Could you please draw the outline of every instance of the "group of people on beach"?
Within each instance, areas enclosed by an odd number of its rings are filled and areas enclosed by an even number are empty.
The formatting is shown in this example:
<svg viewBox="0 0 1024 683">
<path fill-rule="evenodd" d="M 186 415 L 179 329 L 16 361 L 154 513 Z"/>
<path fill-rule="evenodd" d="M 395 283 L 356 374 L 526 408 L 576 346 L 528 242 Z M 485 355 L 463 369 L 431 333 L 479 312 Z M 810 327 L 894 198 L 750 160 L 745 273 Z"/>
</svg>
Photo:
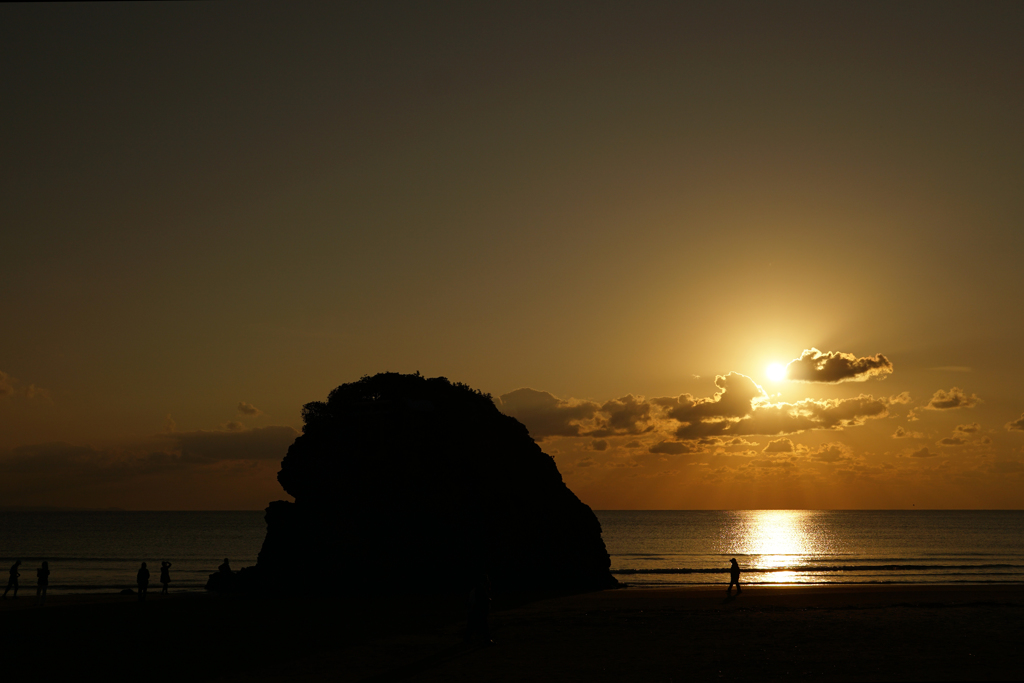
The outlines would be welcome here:
<svg viewBox="0 0 1024 683">
<path fill-rule="evenodd" d="M 487 626 L 487 615 L 489 599 L 489 581 L 486 574 L 481 574 L 470 595 L 470 623 L 468 631 L 473 639 L 490 642 Z M 37 604 L 44 604 L 50 572 L 47 561 L 42 561 L 41 567 L 37 571 Z M 148 592 L 150 573 L 146 562 L 142 562 L 137 574 L 138 600 L 143 601 Z M 17 560 L 10 568 L 8 583 L 2 597 L 6 598 L 9 591 L 13 590 L 13 597 L 17 598 L 19 583 L 21 561 Z M 742 591 L 739 578 L 741 572 L 736 559 L 732 557 L 730 569 L 730 582 L 727 590 L 730 594 L 734 584 L 738 593 Z M 167 594 L 171 580 L 169 570 L 172 565 L 170 561 L 162 561 L 160 571 L 161 595 Z M 231 573 L 229 559 L 225 558 L 224 563 L 218 568 L 221 573 Z"/>
<path fill-rule="evenodd" d="M 41 567 L 36 570 L 37 578 L 37 604 L 42 605 L 45 601 L 50 573 L 47 561 L 42 561 Z M 16 560 L 9 570 L 9 579 L 2 597 L 6 599 L 8 592 L 13 591 L 13 599 L 18 596 L 21 560 Z M 143 600 L 148 592 L 150 574 L 146 562 L 142 562 L 137 574 L 137 583 L 139 600 Z M 160 572 L 160 582 L 163 586 L 161 594 L 168 594 L 169 585 L 171 581 L 169 570 L 172 565 L 170 561 L 162 561 Z M 229 561 L 225 558 L 225 564 L 220 567 L 222 572 Z"/>
<path fill-rule="evenodd" d="M 36 570 L 37 578 L 37 589 L 36 594 L 37 600 L 37 604 L 43 604 L 45 600 L 50 572 L 48 565 L 48 561 L 42 561 L 40 568 Z M 17 599 L 17 595 L 19 588 L 19 582 L 21 561 L 17 560 L 12 566 L 9 571 L 9 579 L 2 597 L 6 598 L 9 591 L 13 588 L 13 597 Z"/>
<path fill-rule="evenodd" d="M 144 600 L 148 592 L 148 588 L 150 575 L 146 562 L 142 562 L 137 574 L 138 600 Z M 170 577 L 169 570 L 172 565 L 170 561 L 161 561 L 160 580 L 163 586 L 160 595 L 167 594 L 170 581 Z"/>
</svg>

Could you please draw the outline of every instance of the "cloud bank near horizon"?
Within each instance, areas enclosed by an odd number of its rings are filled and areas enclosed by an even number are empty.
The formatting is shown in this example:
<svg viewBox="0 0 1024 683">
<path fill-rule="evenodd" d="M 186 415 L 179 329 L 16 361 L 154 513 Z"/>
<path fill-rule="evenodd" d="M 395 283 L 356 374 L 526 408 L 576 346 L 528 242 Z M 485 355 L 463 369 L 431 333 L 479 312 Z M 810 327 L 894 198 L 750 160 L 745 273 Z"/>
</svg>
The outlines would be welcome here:
<svg viewBox="0 0 1024 683">
<path fill-rule="evenodd" d="M 692 452 L 693 446 L 670 445 L 674 442 L 691 442 L 703 439 L 745 436 L 782 436 L 817 430 L 840 430 L 861 425 L 866 420 L 887 417 L 889 405 L 906 403 L 903 396 L 888 398 L 862 394 L 856 397 L 841 399 L 806 399 L 792 403 L 772 401 L 763 388 L 746 375 L 732 372 L 715 377 L 716 392 L 714 396 L 703 398 L 687 394 L 671 397 L 646 398 L 632 394 L 602 403 L 588 400 L 558 398 L 548 392 L 523 387 L 498 397 L 494 400 L 499 409 L 524 423 L 537 441 L 553 437 L 591 437 L 597 439 L 655 433 L 663 436 L 660 452 Z"/>
<path fill-rule="evenodd" d="M 247 429 L 236 423 L 229 423 L 218 430 L 174 431 L 154 435 L 141 444 L 122 448 L 93 446 L 59 442 L 24 445 L 0 452 L 0 495 L 4 500 L 19 503 L 44 501 L 51 505 L 82 504 L 78 499 L 102 490 L 113 501 L 111 505 L 130 505 L 141 509 L 174 508 L 173 502 L 162 501 L 168 494 L 159 482 L 168 477 L 199 490 L 213 487 L 221 492 L 225 501 L 244 501 L 245 507 L 263 507 L 259 501 L 277 487 L 271 476 L 299 432 L 290 426 L 275 426 Z M 270 491 L 240 489 L 238 482 L 254 477 L 257 471 L 261 473 L 257 478 Z M 286 494 L 281 490 L 276 497 L 282 497 Z"/>
</svg>

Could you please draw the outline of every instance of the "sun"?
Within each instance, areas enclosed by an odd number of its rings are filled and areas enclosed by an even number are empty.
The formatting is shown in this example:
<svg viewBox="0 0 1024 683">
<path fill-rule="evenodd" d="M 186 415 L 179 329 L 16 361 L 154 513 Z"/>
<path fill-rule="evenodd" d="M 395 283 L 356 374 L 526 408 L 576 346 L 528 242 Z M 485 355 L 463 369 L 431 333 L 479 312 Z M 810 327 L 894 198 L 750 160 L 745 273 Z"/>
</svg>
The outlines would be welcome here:
<svg viewBox="0 0 1024 683">
<path fill-rule="evenodd" d="M 786 367 L 777 363 L 773 363 L 767 367 L 766 372 L 769 379 L 773 381 L 779 381 L 785 379 L 787 372 Z"/>
</svg>

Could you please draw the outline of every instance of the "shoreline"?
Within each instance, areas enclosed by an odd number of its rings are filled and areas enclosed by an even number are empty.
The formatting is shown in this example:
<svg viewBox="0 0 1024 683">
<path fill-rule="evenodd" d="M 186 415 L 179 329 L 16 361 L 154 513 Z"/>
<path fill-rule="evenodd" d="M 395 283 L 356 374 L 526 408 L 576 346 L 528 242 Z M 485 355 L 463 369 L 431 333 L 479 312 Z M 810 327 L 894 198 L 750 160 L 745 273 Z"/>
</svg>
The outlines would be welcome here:
<svg viewBox="0 0 1024 683">
<path fill-rule="evenodd" d="M 1024 580 L 1009 581 L 917 582 L 841 582 L 757 583 L 742 583 L 745 593 L 800 589 L 816 590 L 825 589 L 846 589 L 857 592 L 886 591 L 898 591 L 904 589 L 968 590 L 975 589 L 993 589 L 1018 587 L 1024 590 Z M 628 591 L 632 592 L 647 591 L 667 592 L 678 591 L 718 591 L 725 592 L 726 582 L 655 585 L 651 584 L 637 585 L 624 581 L 622 587 L 581 594 L 588 595 L 598 593 Z M 122 594 L 118 589 L 75 591 L 51 588 L 47 595 L 47 604 L 54 600 L 65 601 L 70 598 L 77 602 L 87 598 L 130 601 L 137 598 L 137 594 Z M 148 593 L 147 600 L 162 599 L 169 597 L 207 595 L 217 597 L 226 597 L 201 587 L 172 589 L 167 596 L 160 595 L 159 589 Z M 35 600 L 35 585 L 21 587 L 16 603 L 27 599 Z M 14 599 L 9 596 L 0 601 L 0 607 Z"/>
</svg>

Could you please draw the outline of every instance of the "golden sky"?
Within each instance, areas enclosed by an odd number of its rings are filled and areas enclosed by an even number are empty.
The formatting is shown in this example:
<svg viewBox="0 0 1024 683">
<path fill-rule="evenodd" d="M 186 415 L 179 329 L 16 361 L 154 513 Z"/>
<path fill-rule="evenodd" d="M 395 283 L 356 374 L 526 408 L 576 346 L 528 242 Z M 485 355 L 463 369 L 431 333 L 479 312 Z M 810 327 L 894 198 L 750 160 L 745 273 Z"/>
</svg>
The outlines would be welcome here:
<svg viewBox="0 0 1024 683">
<path fill-rule="evenodd" d="M 1024 506 L 1024 320 L 1014 304 L 1024 293 L 1024 6 L 1019 3 L 396 3 L 224 3 L 0 5 L 0 160 L 0 505 L 113 506 L 135 509 L 256 509 L 284 495 L 274 477 L 306 402 L 323 399 L 334 386 L 383 370 L 441 375 L 487 392 L 528 426 L 576 493 L 593 508 L 1019 508 Z M 766 368 L 800 359 L 786 379 L 771 379 Z"/>
</svg>

